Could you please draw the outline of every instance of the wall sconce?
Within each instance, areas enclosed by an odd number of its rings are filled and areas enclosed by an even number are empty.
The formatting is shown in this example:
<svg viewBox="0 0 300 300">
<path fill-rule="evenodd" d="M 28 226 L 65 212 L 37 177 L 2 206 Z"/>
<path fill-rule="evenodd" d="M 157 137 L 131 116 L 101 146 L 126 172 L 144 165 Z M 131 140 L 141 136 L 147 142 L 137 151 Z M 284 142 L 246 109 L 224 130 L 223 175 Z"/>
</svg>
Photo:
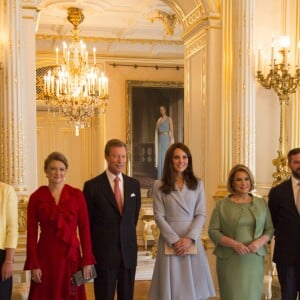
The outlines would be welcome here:
<svg viewBox="0 0 300 300">
<path fill-rule="evenodd" d="M 276 171 L 272 175 L 274 179 L 273 184 L 274 186 L 289 178 L 290 174 L 288 167 L 286 150 L 287 144 L 286 121 L 286 109 L 290 99 L 290 95 L 296 92 L 296 91 L 300 85 L 300 49 L 298 44 L 297 56 L 297 64 L 293 67 L 289 64 L 288 58 L 290 43 L 290 38 L 287 36 L 281 36 L 278 40 L 279 51 L 278 49 L 279 59 L 275 54 L 275 41 L 272 37 L 271 58 L 268 72 L 264 75 L 263 71 L 261 50 L 258 50 L 258 63 L 257 80 L 265 89 L 273 89 L 279 97 L 280 107 L 280 131 L 278 155 L 272 162 L 276 169 Z M 295 74 L 291 76 L 290 69 L 296 69 Z"/>
</svg>

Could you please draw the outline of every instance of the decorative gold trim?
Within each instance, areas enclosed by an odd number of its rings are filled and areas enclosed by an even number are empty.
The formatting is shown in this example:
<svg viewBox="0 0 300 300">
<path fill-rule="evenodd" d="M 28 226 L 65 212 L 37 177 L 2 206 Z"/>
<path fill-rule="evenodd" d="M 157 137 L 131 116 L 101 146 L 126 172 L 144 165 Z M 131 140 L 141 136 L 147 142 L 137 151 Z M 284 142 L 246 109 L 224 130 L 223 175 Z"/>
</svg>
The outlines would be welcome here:
<svg viewBox="0 0 300 300">
<path fill-rule="evenodd" d="M 150 16 L 150 20 L 152 23 L 156 20 L 158 20 L 162 22 L 165 30 L 165 32 L 168 36 L 172 36 L 174 35 L 174 31 L 176 24 L 178 21 L 177 16 L 174 14 L 167 14 L 166 12 L 159 10 L 155 10 L 151 17 Z"/>
<path fill-rule="evenodd" d="M 197 26 L 203 26 L 205 21 L 209 20 L 208 19 L 208 16 L 202 4 L 193 10 L 182 20 L 184 25 L 185 31 L 182 33 L 181 38 L 181 39 L 185 39 Z M 207 24 L 205 25 L 208 25 L 208 23 L 206 22 Z"/>
<path fill-rule="evenodd" d="M 18 207 L 18 224 L 19 228 L 18 231 L 21 232 L 26 232 L 27 228 L 27 210 L 28 200 L 28 196 L 23 196 L 19 202 Z"/>
<path fill-rule="evenodd" d="M 205 5 L 201 3 L 195 8 L 186 16 L 182 19 L 185 31 L 181 34 L 180 38 L 183 40 L 187 39 L 188 36 L 193 36 L 193 32 L 197 30 L 198 31 L 202 29 L 203 30 L 207 30 L 213 28 L 221 29 L 222 28 L 222 24 L 221 13 L 219 12 L 210 12 L 210 9 L 205 7 Z"/>
<path fill-rule="evenodd" d="M 184 68 L 184 66 L 180 65 L 173 66 L 171 65 L 162 65 L 158 64 L 152 65 L 154 64 L 149 65 L 133 64 L 121 64 L 117 63 L 113 62 L 115 63 L 110 63 L 109 65 L 115 68 L 118 67 L 132 67 L 136 69 L 139 68 L 154 68 L 155 70 L 164 69 L 175 69 L 179 71 L 179 70 Z"/>
<path fill-rule="evenodd" d="M 22 7 L 22 9 L 31 10 L 38 10 L 37 7 L 37 6 L 23 4 Z M 24 3 L 24 0 L 23 1 Z"/>
<path fill-rule="evenodd" d="M 185 17 L 185 14 L 180 6 L 172 0 L 163 0 L 167 5 L 171 7 L 176 14 L 178 18 L 178 21 L 183 24 L 184 27 L 183 21 Z"/>
<path fill-rule="evenodd" d="M 161 45 L 159 44 L 168 45 L 183 45 L 183 42 L 180 40 L 166 40 L 144 39 L 127 39 L 113 38 L 101 37 L 85 36 L 81 36 L 82 39 L 87 42 L 113 43 L 115 42 L 120 43 L 141 44 Z M 36 40 L 62 40 L 62 37 L 58 35 L 36 34 Z M 71 41 L 73 38 L 73 36 L 66 35 L 64 38 L 65 41 Z"/>
<path fill-rule="evenodd" d="M 185 58 L 188 58 L 192 56 L 199 51 L 207 46 L 206 36 L 204 34 L 203 36 L 197 37 L 197 39 L 191 42 L 187 45 L 186 44 L 185 51 Z"/>
<path fill-rule="evenodd" d="M 76 30 L 78 26 L 79 25 L 83 22 L 84 18 L 84 16 L 81 9 L 79 8 L 74 7 L 70 7 L 69 9 L 68 7 L 68 14 L 67 18 L 69 22 L 73 25 Z"/>
<path fill-rule="evenodd" d="M 185 25 L 185 28 L 190 28 L 190 27 L 195 25 L 196 24 L 200 21 L 206 19 L 208 15 L 205 8 L 203 4 L 199 4 L 195 9 L 191 11 L 191 13 L 184 18 L 183 21 Z"/>
<path fill-rule="evenodd" d="M 35 19 L 34 17 L 24 16 L 23 15 L 22 19 L 32 20 L 36 20 Z"/>
</svg>

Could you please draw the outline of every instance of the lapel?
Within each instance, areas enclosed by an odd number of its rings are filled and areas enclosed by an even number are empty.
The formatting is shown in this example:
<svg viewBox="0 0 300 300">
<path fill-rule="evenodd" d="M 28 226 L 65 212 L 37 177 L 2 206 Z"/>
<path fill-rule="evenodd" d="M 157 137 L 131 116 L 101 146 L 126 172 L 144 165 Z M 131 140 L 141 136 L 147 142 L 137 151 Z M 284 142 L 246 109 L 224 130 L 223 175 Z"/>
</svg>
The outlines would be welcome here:
<svg viewBox="0 0 300 300">
<path fill-rule="evenodd" d="M 170 195 L 181 208 L 188 213 L 189 213 L 188 204 L 187 206 L 186 199 L 190 197 L 186 197 L 186 194 L 182 193 L 184 192 L 186 188 L 184 184 L 183 189 L 181 192 L 177 190 L 171 192 Z M 182 196 L 185 195 L 185 197 Z"/>
<path fill-rule="evenodd" d="M 114 193 L 111 187 L 110 183 L 106 174 L 104 171 L 102 181 L 103 179 L 103 184 L 99 185 L 103 187 L 100 192 L 102 194 L 103 194 L 104 199 L 107 199 L 118 212 L 120 212 L 119 211 L 114 194 Z"/>
<path fill-rule="evenodd" d="M 292 206 L 295 213 L 299 218 L 299 215 L 295 202 L 294 194 L 292 184 L 292 180 L 290 177 L 290 179 L 286 181 L 285 190 L 286 197 L 286 201 L 289 206 Z"/>
<path fill-rule="evenodd" d="M 123 190 L 124 194 L 123 205 L 123 213 L 124 215 L 126 208 L 127 210 L 128 205 L 133 193 L 131 190 L 131 186 L 130 182 L 129 177 L 123 174 L 122 173 L 123 179 Z"/>
<path fill-rule="evenodd" d="M 262 208 L 259 204 L 259 200 L 254 196 L 253 197 L 253 204 L 249 206 L 251 207 L 249 208 L 253 215 L 255 219 L 255 237 L 259 234 L 257 233 L 262 231 L 261 230 L 262 223 L 258 221 L 261 219 L 259 217 L 262 212 Z"/>
</svg>

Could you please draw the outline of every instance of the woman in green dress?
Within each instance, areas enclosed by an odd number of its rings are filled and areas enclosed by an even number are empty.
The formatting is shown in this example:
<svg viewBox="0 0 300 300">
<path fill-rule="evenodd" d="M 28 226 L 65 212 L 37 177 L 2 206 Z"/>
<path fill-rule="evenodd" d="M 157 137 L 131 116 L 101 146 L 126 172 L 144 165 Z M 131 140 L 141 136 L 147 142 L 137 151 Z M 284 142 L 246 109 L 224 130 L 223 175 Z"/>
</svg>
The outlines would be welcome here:
<svg viewBox="0 0 300 300">
<path fill-rule="evenodd" d="M 254 188 L 254 179 L 252 173 L 246 166 L 240 164 L 233 167 L 229 174 L 227 184 L 227 188 L 230 194 L 222 200 L 218 201 L 211 217 L 208 232 L 210 237 L 215 244 L 215 248 L 214 253 L 217 258 L 217 273 L 221 300 L 260 300 L 262 295 L 264 268 L 264 256 L 266 252 L 264 245 L 272 238 L 274 230 L 269 210 L 265 200 L 255 196 L 250 193 Z"/>
</svg>

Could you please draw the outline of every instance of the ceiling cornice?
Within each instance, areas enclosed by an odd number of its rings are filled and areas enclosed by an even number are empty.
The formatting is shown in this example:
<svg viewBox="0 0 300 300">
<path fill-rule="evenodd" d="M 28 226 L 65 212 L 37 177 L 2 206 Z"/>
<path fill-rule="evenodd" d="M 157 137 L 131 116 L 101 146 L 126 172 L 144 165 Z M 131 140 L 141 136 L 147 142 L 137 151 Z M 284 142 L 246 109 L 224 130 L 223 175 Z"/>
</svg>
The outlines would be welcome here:
<svg viewBox="0 0 300 300">
<path fill-rule="evenodd" d="M 162 45 L 183 45 L 183 41 L 179 40 L 166 40 L 144 39 L 128 39 L 112 38 L 98 37 L 84 36 L 80 36 L 81 39 L 87 42 L 92 42 L 113 43 L 113 42 L 120 43 L 141 44 Z M 36 40 L 49 40 L 54 41 L 58 40 L 71 41 L 73 38 L 73 36 L 48 35 L 44 34 L 36 34 Z"/>
</svg>

